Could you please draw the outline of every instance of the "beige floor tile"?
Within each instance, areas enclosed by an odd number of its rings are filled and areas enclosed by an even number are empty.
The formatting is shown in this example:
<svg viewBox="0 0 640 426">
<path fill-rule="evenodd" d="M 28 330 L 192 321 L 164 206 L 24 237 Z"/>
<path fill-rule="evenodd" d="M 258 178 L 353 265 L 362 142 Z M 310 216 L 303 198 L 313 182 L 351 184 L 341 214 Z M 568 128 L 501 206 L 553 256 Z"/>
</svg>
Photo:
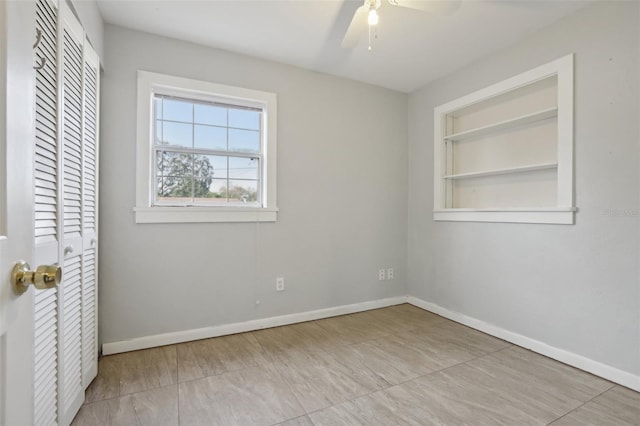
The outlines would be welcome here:
<svg viewBox="0 0 640 426">
<path fill-rule="evenodd" d="M 336 341 L 343 345 L 358 343 L 378 338 L 389 334 L 389 330 L 379 328 L 372 325 L 365 316 L 355 314 L 351 315 L 344 315 L 316 321 L 315 323 L 335 337 Z"/>
<path fill-rule="evenodd" d="M 514 345 L 505 341 L 454 322 L 449 320 L 444 319 L 436 323 L 427 323 L 422 325 L 411 331 L 411 334 L 418 336 L 429 336 L 433 341 L 454 344 L 461 347 L 478 356 L 497 351 Z"/>
<path fill-rule="evenodd" d="M 445 341 L 440 341 L 429 336 L 421 335 L 411 332 L 401 332 L 374 340 L 337 349 L 333 351 L 342 359 L 350 360 L 354 358 L 359 360 L 361 364 L 383 378 L 391 384 L 397 384 L 463 362 L 473 359 L 479 355 L 461 346 Z"/>
<path fill-rule="evenodd" d="M 109 426 L 112 424 L 109 406 L 109 400 L 102 400 L 94 403 L 86 404 L 82 406 L 72 422 L 70 426 Z M 125 398 L 130 398 L 130 396 L 126 396 Z"/>
<path fill-rule="evenodd" d="M 267 359 L 273 362 L 278 361 L 284 361 L 305 353 L 318 351 L 322 348 L 329 350 L 331 348 L 342 344 L 339 339 L 331 334 L 321 327 L 315 322 L 305 322 L 287 326 L 271 328 L 253 332 L 252 334 L 264 349 Z"/>
<path fill-rule="evenodd" d="M 120 395 L 120 378 L 121 372 L 117 364 L 115 361 L 117 356 L 113 355 L 100 358 L 98 362 L 98 373 L 96 377 L 85 392 L 85 404 L 87 404 L 116 397 Z"/>
<path fill-rule="evenodd" d="M 368 370 L 380 377 L 391 385 L 401 383 L 406 381 L 440 369 L 440 364 L 434 360 L 427 354 L 413 347 L 403 346 L 398 346 L 389 340 L 398 341 L 393 338 L 387 339 L 383 338 L 382 341 L 369 341 L 335 349 L 332 354 L 342 362 L 354 369 Z"/>
<path fill-rule="evenodd" d="M 333 406 L 314 412 L 309 415 L 313 422 L 313 426 L 358 426 L 373 425 L 374 423 L 365 422 L 365 418 L 360 416 L 357 409 L 349 401 L 341 404 Z M 389 423 L 391 424 L 400 426 L 397 423 Z"/>
<path fill-rule="evenodd" d="M 307 413 L 333 405 L 391 385 L 367 368 L 321 350 L 310 352 L 274 364 L 283 377 L 291 387 L 295 395 Z"/>
<path fill-rule="evenodd" d="M 104 357 L 100 360 L 98 375 L 87 391 L 86 401 L 72 425 L 178 425 L 258 425 L 305 426 L 332 425 L 545 425 L 555 421 L 554 425 L 640 425 L 640 394 L 407 304 L 371 311 L 253 332 Z"/>
<path fill-rule="evenodd" d="M 72 426 L 152 426 L 178 426 L 178 392 L 177 385 L 169 386 L 110 399 L 83 405 L 73 422 Z"/>
<path fill-rule="evenodd" d="M 378 312 L 385 318 L 392 318 L 399 321 L 407 330 L 416 326 L 421 326 L 428 325 L 432 323 L 445 320 L 445 318 L 409 304 L 405 303 L 378 310 L 368 311 L 374 314 Z"/>
<path fill-rule="evenodd" d="M 394 334 L 400 332 L 407 331 L 422 326 L 428 325 L 443 320 L 443 318 L 411 305 L 405 304 L 374 310 L 354 314 L 371 327 L 382 331 L 386 334 Z"/>
<path fill-rule="evenodd" d="M 195 341 L 177 345 L 178 369 L 178 380 L 183 381 L 196 379 L 231 371 L 263 365 L 268 363 L 261 346 L 251 332 Z"/>
<path fill-rule="evenodd" d="M 385 308 L 324 319 L 315 322 L 345 344 L 358 343 L 382 337 L 400 331 L 405 331 L 420 326 L 443 320 L 443 318 L 421 309 L 408 304 L 402 304 Z"/>
<path fill-rule="evenodd" d="M 392 416 L 397 419 L 396 424 L 421 425 L 457 425 L 462 424 L 451 413 L 436 404 L 436 409 L 429 409 L 431 401 L 429 396 L 425 404 L 425 398 L 423 394 L 413 394 L 402 384 L 385 390 L 368 395 L 368 398 L 363 398 L 353 402 L 360 407 L 360 411 L 364 411 L 364 407 L 371 407 L 370 410 L 376 414 L 375 418 L 381 418 L 385 419 Z M 378 414 L 382 410 L 383 414 Z"/>
<path fill-rule="evenodd" d="M 326 426 L 341 425 L 345 426 L 358 425 L 386 426 L 425 425 L 470 425 L 493 424 L 480 414 L 474 418 L 471 414 L 470 410 L 463 406 L 454 406 L 440 395 L 425 395 L 413 389 L 410 382 L 369 394 L 344 403 L 311 413 L 310 417 L 316 426 Z M 465 423 L 465 419 L 471 419 Z"/>
<path fill-rule="evenodd" d="M 196 425 L 217 425 L 232 426 L 271 425 L 303 415 L 304 411 L 288 386 L 273 366 L 269 365 L 235 371 L 205 378 L 181 383 L 179 389 L 180 426 Z"/>
<path fill-rule="evenodd" d="M 416 405 L 421 406 L 436 423 L 451 424 L 496 425 L 543 425 L 556 418 L 559 413 L 565 412 L 580 403 L 574 399 L 569 407 L 554 405 L 554 398 L 549 398 L 532 391 L 525 386 L 520 386 L 509 377 L 494 377 L 495 372 L 487 373 L 474 369 L 465 363 L 446 370 L 427 375 L 398 386 L 403 390 L 411 394 Z M 543 400 L 538 400 L 539 395 Z"/>
<path fill-rule="evenodd" d="M 592 400 L 593 403 L 599 406 L 602 411 L 629 423 L 637 425 L 640 425 L 640 393 L 624 387 L 616 385 L 611 389 Z"/>
<path fill-rule="evenodd" d="M 102 357 L 99 361 L 98 375 L 86 391 L 86 403 L 92 402 L 156 388 L 177 383 L 177 354 L 175 346 L 160 347 Z"/>
<path fill-rule="evenodd" d="M 307 415 L 288 420 L 273 426 L 314 426 L 314 424 Z"/>
<path fill-rule="evenodd" d="M 591 426 L 636 426 L 640 425 L 640 393 L 618 386 L 616 386 L 551 424 L 554 426 L 568 426 L 572 425 Z"/>
<path fill-rule="evenodd" d="M 337 426 L 366 425 L 385 426 L 389 425 L 400 426 L 416 424 L 428 424 L 424 411 L 417 406 L 411 406 L 411 396 L 407 393 L 397 392 L 393 393 L 388 390 L 383 390 L 349 401 L 309 414 L 315 426 Z"/>
<path fill-rule="evenodd" d="M 502 366 L 503 370 L 517 376 L 520 381 L 526 382 L 528 386 L 537 388 L 550 395 L 563 396 L 585 402 L 614 386 L 611 382 L 520 347 L 514 346 L 507 349 L 499 351 L 477 361 L 479 363 L 483 361 L 495 360 Z"/>
<path fill-rule="evenodd" d="M 424 397 L 424 405 L 431 412 L 439 412 L 443 410 L 456 417 L 458 422 L 473 422 L 477 424 L 547 424 L 579 406 L 585 401 L 611 386 L 608 382 L 541 356 L 518 348 L 508 348 L 501 351 L 414 380 L 403 385 L 404 389 L 415 395 Z"/>
</svg>

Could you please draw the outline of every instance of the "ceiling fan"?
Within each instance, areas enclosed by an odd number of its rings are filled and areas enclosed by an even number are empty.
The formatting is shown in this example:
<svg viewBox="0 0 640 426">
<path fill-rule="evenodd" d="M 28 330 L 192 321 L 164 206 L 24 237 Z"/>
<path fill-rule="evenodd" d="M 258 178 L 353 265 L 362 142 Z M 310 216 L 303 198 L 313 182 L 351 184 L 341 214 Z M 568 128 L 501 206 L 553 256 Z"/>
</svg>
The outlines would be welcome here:
<svg viewBox="0 0 640 426">
<path fill-rule="evenodd" d="M 369 44 L 368 49 L 371 50 L 371 39 L 377 37 L 376 30 L 379 20 L 379 16 L 378 11 L 384 0 L 364 0 L 364 4 L 356 10 L 344 37 L 341 44 L 343 48 L 352 48 L 357 45 L 362 35 L 368 30 L 369 40 Z M 447 15 L 452 13 L 460 7 L 461 0 L 387 0 L 386 2 L 392 6 L 410 9 L 441 15 Z"/>
</svg>

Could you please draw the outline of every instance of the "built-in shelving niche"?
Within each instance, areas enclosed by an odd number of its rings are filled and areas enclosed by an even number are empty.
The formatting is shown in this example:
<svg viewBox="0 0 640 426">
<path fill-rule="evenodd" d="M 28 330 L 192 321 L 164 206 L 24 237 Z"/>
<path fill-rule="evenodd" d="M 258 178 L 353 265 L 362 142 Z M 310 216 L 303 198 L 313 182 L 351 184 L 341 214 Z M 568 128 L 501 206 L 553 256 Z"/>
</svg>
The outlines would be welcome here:
<svg viewBox="0 0 640 426">
<path fill-rule="evenodd" d="M 573 224 L 574 219 L 573 190 L 573 57 L 570 55 L 436 108 L 435 113 L 435 181 L 434 220 Z"/>
</svg>

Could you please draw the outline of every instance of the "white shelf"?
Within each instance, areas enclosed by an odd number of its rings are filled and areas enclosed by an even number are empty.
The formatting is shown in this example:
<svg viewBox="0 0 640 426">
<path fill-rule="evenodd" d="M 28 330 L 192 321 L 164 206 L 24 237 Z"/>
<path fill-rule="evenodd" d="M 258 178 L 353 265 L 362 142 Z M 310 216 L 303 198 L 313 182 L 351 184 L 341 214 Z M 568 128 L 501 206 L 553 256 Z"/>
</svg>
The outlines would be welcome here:
<svg viewBox="0 0 640 426">
<path fill-rule="evenodd" d="M 554 107 L 532 113 L 482 127 L 446 136 L 443 138 L 448 141 L 458 141 L 471 138 L 475 138 L 498 131 L 525 125 L 557 116 L 558 107 Z"/>
<path fill-rule="evenodd" d="M 552 169 L 557 168 L 557 162 L 551 163 L 543 163 L 524 166 L 506 168 L 482 171 L 448 175 L 443 176 L 444 179 L 460 179 L 473 178 L 505 174 L 520 173 L 543 170 Z"/>
<path fill-rule="evenodd" d="M 433 213 L 435 221 L 447 221 L 456 222 L 460 221 L 469 222 L 487 222 L 510 223 L 573 224 L 574 220 L 573 216 L 577 208 L 573 207 L 562 208 L 560 207 L 550 207 L 546 208 L 508 208 L 500 209 L 496 208 L 492 209 L 456 208 L 450 209 L 435 209 Z"/>
</svg>

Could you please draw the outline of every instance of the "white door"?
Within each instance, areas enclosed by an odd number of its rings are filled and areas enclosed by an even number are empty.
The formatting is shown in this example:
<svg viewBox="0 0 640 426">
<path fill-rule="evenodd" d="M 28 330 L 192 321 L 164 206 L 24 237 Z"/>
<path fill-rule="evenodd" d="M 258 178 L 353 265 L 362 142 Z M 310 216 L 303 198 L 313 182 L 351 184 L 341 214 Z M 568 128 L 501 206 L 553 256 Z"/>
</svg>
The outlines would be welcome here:
<svg viewBox="0 0 640 426">
<path fill-rule="evenodd" d="M 34 234 L 33 225 L 34 206 L 33 159 L 35 86 L 34 59 L 32 46 L 35 40 L 34 24 L 35 20 L 35 6 L 33 2 L 13 2 L 0 1 L 0 8 L 0 328 L 0 424 L 4 426 L 29 425 L 33 423 L 34 305 L 34 292 L 33 287 L 19 297 L 12 290 L 9 278 L 12 267 L 18 260 L 26 260 L 32 264 Z"/>
<path fill-rule="evenodd" d="M 97 183 L 99 59 L 85 38 L 82 28 L 65 2 L 56 0 L 0 1 L 0 426 L 69 425 L 84 400 L 84 391 L 97 373 L 97 285 Z M 17 293 L 9 278 L 17 261 L 27 261 L 35 269 L 42 265 L 51 265 L 46 273 L 24 273 L 38 287 L 26 286 Z M 54 281 L 59 280 L 57 264 L 65 268 L 63 281 L 57 288 Z"/>
</svg>

